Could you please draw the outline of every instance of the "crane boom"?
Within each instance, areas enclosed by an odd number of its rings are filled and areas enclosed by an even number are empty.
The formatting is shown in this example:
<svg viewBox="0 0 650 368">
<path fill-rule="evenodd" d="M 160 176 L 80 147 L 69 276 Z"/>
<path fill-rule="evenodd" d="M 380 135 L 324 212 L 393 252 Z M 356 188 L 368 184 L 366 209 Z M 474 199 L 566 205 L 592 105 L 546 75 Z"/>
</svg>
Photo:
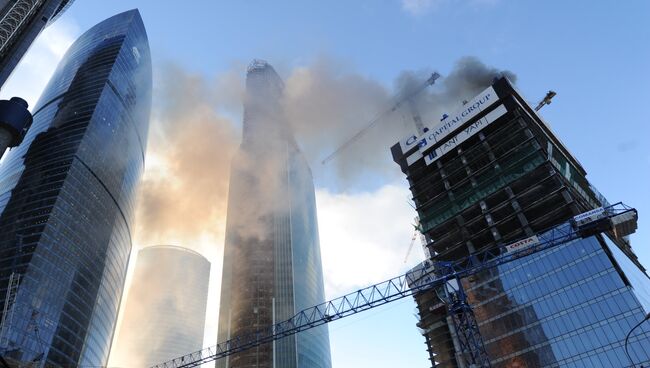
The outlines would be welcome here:
<svg viewBox="0 0 650 368">
<path fill-rule="evenodd" d="M 184 368 L 195 367 L 274 340 L 282 338 L 373 308 L 434 288 L 443 286 L 452 280 L 458 280 L 490 268 L 502 265 L 523 257 L 558 246 L 579 238 L 584 238 L 605 231 L 611 231 L 618 236 L 628 235 L 636 230 L 637 211 L 619 202 L 619 203 L 574 217 L 570 222 L 559 225 L 541 234 L 539 242 L 524 248 L 512 249 L 508 246 L 500 246 L 483 251 L 453 262 L 426 261 L 405 274 L 323 303 L 299 312 L 289 319 L 252 334 L 236 337 L 218 344 L 157 365 L 151 368 Z M 472 313 L 469 304 L 460 302 L 454 308 L 465 313 Z M 488 358 L 483 357 L 483 363 Z M 461 290 L 460 295 L 465 295 Z"/>
<path fill-rule="evenodd" d="M 416 239 L 418 234 L 418 232 L 416 229 L 413 235 L 409 246 L 404 260 L 404 262 L 405 264 L 408 260 L 409 255 L 410 255 L 414 245 Z"/>
<path fill-rule="evenodd" d="M 395 111 L 402 106 L 405 102 L 409 101 L 429 86 L 434 84 L 435 82 L 441 75 L 436 72 L 434 72 L 427 80 L 416 89 L 401 98 L 390 108 L 381 112 L 372 119 L 366 126 L 340 146 L 332 153 L 322 160 L 323 165 L 330 161 L 340 153 L 363 136 L 368 131 L 378 123 L 379 123 L 384 116 Z M 414 113 L 414 118 L 417 128 L 420 129 L 421 121 L 420 116 Z M 411 105 L 411 109 L 413 112 L 413 108 Z"/>
</svg>

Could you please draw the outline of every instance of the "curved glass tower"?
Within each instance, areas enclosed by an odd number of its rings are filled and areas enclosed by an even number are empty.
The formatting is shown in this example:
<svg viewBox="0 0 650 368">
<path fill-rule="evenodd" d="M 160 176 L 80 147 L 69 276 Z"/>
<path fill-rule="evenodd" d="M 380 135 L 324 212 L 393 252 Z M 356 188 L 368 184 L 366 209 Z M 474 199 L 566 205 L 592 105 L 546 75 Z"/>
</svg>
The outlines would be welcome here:
<svg viewBox="0 0 650 368">
<path fill-rule="evenodd" d="M 3 308 L 0 333 L 0 351 L 6 359 L 18 362 L 44 362 L 47 367 L 102 366 L 106 364 L 114 329 L 132 243 L 131 235 L 136 189 L 143 167 L 151 101 L 151 68 L 148 41 L 138 10 L 131 10 L 105 20 L 82 35 L 68 50 L 34 109 L 32 126 L 21 145 L 7 153 L 0 169 L 0 304 Z"/>
<path fill-rule="evenodd" d="M 282 115 L 281 101 L 283 83 L 272 67 L 264 62 L 256 61 L 248 68 L 242 144 L 232 163 L 221 296 L 218 341 L 224 341 L 236 336 L 251 333 L 292 317 L 296 312 L 324 301 L 324 291 L 313 181 L 310 169 Z M 218 368 L 273 368 L 327 368 L 331 367 L 328 330 L 325 325 L 245 351 L 217 361 Z"/>
<path fill-rule="evenodd" d="M 148 367 L 203 348 L 203 343 L 210 265 L 207 259 L 198 253 L 186 248 L 168 245 L 161 245 L 143 248 L 138 253 L 132 284 L 130 286 L 118 336 L 111 352 L 110 365 L 118 367 Z"/>
</svg>

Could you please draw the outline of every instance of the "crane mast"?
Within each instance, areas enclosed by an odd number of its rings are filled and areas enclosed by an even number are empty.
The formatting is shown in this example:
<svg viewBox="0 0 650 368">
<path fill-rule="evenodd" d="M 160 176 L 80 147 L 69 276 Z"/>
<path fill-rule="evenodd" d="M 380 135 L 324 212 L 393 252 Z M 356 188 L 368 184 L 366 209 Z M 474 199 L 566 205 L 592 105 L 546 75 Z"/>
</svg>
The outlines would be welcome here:
<svg viewBox="0 0 650 368">
<path fill-rule="evenodd" d="M 365 288 L 301 311 L 289 319 L 248 335 L 238 336 L 213 346 L 157 365 L 151 368 L 183 368 L 196 367 L 250 348 L 282 338 L 419 293 L 434 290 L 442 302 L 446 304 L 459 340 L 461 355 L 471 367 L 491 367 L 471 306 L 468 302 L 460 280 L 477 273 L 575 240 L 607 232 L 618 238 L 635 232 L 638 215 L 636 210 L 620 202 L 604 208 L 599 208 L 577 216 L 567 223 L 562 224 L 542 233 L 539 242 L 525 247 L 514 248 L 506 245 L 500 245 L 452 262 L 428 260 L 423 262 L 405 274 Z"/>
</svg>

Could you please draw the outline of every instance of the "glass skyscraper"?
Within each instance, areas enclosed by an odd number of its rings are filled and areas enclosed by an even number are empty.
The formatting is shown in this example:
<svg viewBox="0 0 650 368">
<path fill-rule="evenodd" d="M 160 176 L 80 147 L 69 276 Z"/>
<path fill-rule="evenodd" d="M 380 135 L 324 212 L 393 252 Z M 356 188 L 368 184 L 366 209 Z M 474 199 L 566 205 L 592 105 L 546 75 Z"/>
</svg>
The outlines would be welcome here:
<svg viewBox="0 0 650 368">
<path fill-rule="evenodd" d="M 74 0 L 0 0 L 0 87 L 4 84 L 16 66 L 35 39 L 45 27 L 55 21 Z"/>
<path fill-rule="evenodd" d="M 241 335 L 252 333 L 293 316 L 296 312 L 324 301 L 324 290 L 313 181 L 310 169 L 295 141 L 291 130 L 283 116 L 281 102 L 283 83 L 272 67 L 264 61 L 254 61 L 248 68 L 244 109 L 243 137 L 240 149 L 232 161 L 218 335 L 219 342 Z M 271 367 L 296 368 L 327 368 L 331 367 L 328 330 L 322 326 L 218 360 L 217 367 L 224 368 Z"/>
<path fill-rule="evenodd" d="M 149 367 L 202 348 L 205 322 L 210 265 L 207 259 L 198 253 L 186 248 L 168 245 L 145 247 L 138 252 L 133 278 L 128 294 L 118 335 L 110 355 L 110 365 L 118 367 Z"/>
<path fill-rule="evenodd" d="M 498 78 L 490 86 L 423 132 L 406 137 L 391 148 L 395 160 L 407 177 L 419 217 L 422 232 L 427 238 L 425 253 L 435 261 L 457 261 L 486 249 L 503 249 L 522 238 L 532 243 L 547 238 L 546 230 L 567 223 L 574 215 L 610 204 L 588 181 L 583 167 L 506 78 Z M 628 238 L 604 233 L 573 241 L 561 246 L 527 256 L 461 280 L 474 313 L 492 367 L 624 367 L 630 365 L 622 349 L 626 333 L 650 311 L 650 280 L 633 252 Z M 419 315 L 418 326 L 426 341 L 432 367 L 468 367 L 467 362 L 444 300 L 434 290 L 415 294 Z M 646 323 L 630 338 L 630 349 L 636 364 L 650 363 L 650 326 Z"/>
<path fill-rule="evenodd" d="M 136 190 L 143 168 L 151 101 L 151 61 L 145 29 L 138 10 L 131 10 L 109 18 L 84 33 L 67 51 L 33 111 L 33 123 L 22 144 L 9 152 L 0 168 L 0 304 L 3 308 L 0 348 L 5 359 L 17 362 L 45 362 L 46 367 L 106 366 L 117 317 L 132 242 L 131 238 Z"/>
</svg>

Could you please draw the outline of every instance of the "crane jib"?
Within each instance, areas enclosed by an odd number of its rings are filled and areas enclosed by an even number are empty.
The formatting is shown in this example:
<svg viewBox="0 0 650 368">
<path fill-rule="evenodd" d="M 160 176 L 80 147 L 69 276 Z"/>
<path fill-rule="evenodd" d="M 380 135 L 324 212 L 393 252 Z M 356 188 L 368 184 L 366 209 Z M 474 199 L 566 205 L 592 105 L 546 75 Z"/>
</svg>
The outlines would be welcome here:
<svg viewBox="0 0 650 368">
<path fill-rule="evenodd" d="M 197 367 L 201 365 L 265 343 L 269 342 L 401 299 L 425 291 L 448 284 L 453 280 L 459 280 L 485 270 L 508 263 L 525 256 L 549 249 L 586 236 L 590 236 L 605 231 L 612 233 L 616 236 L 626 236 L 635 231 L 638 217 L 636 210 L 620 203 L 603 208 L 603 215 L 589 222 L 577 223 L 574 219 L 541 233 L 536 237 L 537 242 L 531 242 L 521 239 L 529 245 L 516 250 L 507 251 L 507 246 L 499 246 L 479 252 L 453 262 L 439 262 L 431 260 L 423 262 L 405 274 L 301 311 L 289 319 L 248 335 L 238 336 L 208 348 L 157 365 L 151 368 L 180 368 Z M 448 307 L 453 318 L 473 318 L 471 306 L 466 301 L 462 287 L 458 287 Z M 467 352 L 478 362 L 483 362 L 482 366 L 490 366 L 481 342 L 480 344 L 466 344 L 466 348 L 477 349 Z M 458 331 L 471 338 L 480 338 L 465 331 Z M 585 214 L 577 215 L 578 219 L 591 216 Z M 462 285 L 459 281 L 451 284 Z M 465 322 L 462 326 L 471 326 Z"/>
<path fill-rule="evenodd" d="M 441 76 L 437 73 L 433 73 L 426 82 L 412 92 L 404 96 L 401 96 L 395 104 L 388 109 L 380 113 L 370 120 L 366 126 L 336 149 L 329 155 L 324 158 L 321 163 L 324 165 L 336 157 L 337 155 L 359 139 L 369 130 L 379 122 L 381 121 L 384 116 L 395 111 L 401 107 L 403 103 L 412 99 L 429 86 L 434 84 L 436 80 Z M 414 116 L 414 120 L 417 121 L 415 117 L 419 116 L 412 106 L 411 110 Z M 417 122 L 416 127 L 417 129 Z"/>
</svg>

